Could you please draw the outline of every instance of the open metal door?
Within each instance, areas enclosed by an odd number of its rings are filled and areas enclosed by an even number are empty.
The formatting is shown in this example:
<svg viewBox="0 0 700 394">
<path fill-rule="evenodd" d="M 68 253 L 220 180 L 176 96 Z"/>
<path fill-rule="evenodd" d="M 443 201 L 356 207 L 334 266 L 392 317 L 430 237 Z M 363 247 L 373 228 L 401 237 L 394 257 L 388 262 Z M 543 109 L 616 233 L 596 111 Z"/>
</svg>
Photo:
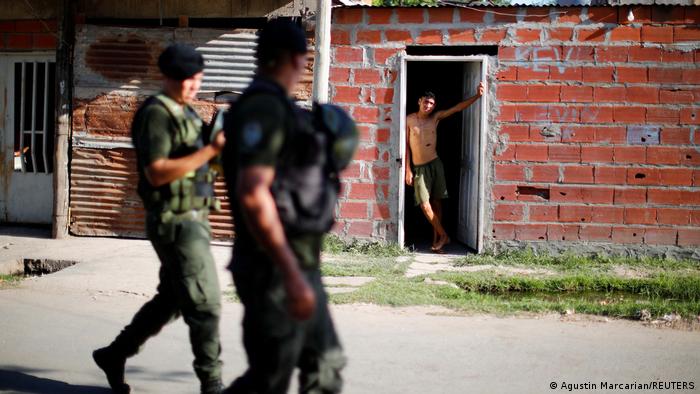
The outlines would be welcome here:
<svg viewBox="0 0 700 394">
<path fill-rule="evenodd" d="M 55 55 L 23 54 L 19 55 L 0 56 L 0 113 L 5 114 L 0 120 L 0 196 L 0 222 L 50 224 L 53 207 L 54 104 L 55 86 Z"/>
<path fill-rule="evenodd" d="M 479 180 L 481 160 L 480 155 L 480 144 L 482 121 L 481 113 L 482 99 L 478 101 L 462 112 L 463 120 L 460 178 L 460 188 L 457 239 L 478 252 L 480 240 L 478 228 L 480 220 L 479 215 L 480 189 Z M 474 95 L 482 78 L 482 64 L 478 62 L 465 62 L 463 78 L 464 97 L 470 97 Z"/>
</svg>

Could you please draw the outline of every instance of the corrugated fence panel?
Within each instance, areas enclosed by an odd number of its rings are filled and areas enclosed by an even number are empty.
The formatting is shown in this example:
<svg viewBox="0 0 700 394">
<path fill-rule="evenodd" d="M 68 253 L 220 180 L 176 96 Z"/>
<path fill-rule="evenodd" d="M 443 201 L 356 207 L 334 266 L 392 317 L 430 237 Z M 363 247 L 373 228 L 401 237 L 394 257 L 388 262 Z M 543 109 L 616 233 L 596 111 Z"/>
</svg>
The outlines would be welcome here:
<svg viewBox="0 0 700 394">
<path fill-rule="evenodd" d="M 79 147 L 74 149 L 71 165 L 70 200 L 71 219 L 70 224 L 71 232 L 77 235 L 143 237 L 145 214 L 136 190 L 138 179 L 135 166 L 136 161 L 134 149 L 128 148 L 87 148 Z M 218 239 L 232 239 L 234 229 L 230 219 L 230 208 L 223 179 L 219 178 L 215 184 L 215 192 L 222 202 L 222 212 L 213 212 L 210 216 L 213 238 Z"/>
<path fill-rule="evenodd" d="M 236 32 L 238 33 L 223 34 L 216 39 L 208 42 L 202 46 L 196 48 L 205 57 L 205 74 L 201 90 L 205 92 L 229 91 L 240 93 L 246 88 L 252 79 L 256 67 L 255 62 L 255 53 L 257 37 L 254 32 Z"/>
<path fill-rule="evenodd" d="M 77 148 L 73 150 L 71 165 L 70 200 L 70 227 L 73 234 L 84 235 L 111 236 L 116 235 L 141 237 L 144 233 L 144 213 L 141 202 L 136 193 L 137 177 L 135 171 L 135 159 L 133 149 L 118 148 L 106 149 Z"/>
<path fill-rule="evenodd" d="M 161 51 L 172 42 L 185 42 L 197 48 L 205 56 L 205 75 L 201 98 L 194 105 L 203 118 L 208 122 L 219 104 L 213 102 L 214 92 L 241 92 L 249 83 L 255 71 L 256 30 L 226 30 L 183 28 L 132 28 L 83 25 L 78 27 L 74 62 L 75 82 L 73 120 L 70 204 L 70 232 L 77 235 L 123 236 L 144 237 L 144 214 L 141 202 L 136 193 L 137 175 L 135 169 L 135 158 L 131 142 L 130 129 L 133 114 L 146 97 L 158 91 L 161 82 L 156 60 Z M 210 215 L 213 235 L 215 239 L 231 239 L 234 235 L 223 179 L 218 179 L 215 186 L 216 195 L 222 202 L 223 211 Z M 295 93 L 297 100 L 310 100 L 313 69 L 313 44 L 311 47 L 307 69 Z"/>
<path fill-rule="evenodd" d="M 73 146 L 71 167 L 70 214 L 70 231 L 76 235 L 121 236 L 144 237 L 144 213 L 140 199 L 136 192 L 137 178 L 134 152 L 131 144 L 130 127 L 134 112 L 147 96 L 157 91 L 160 85 L 157 58 L 162 49 L 174 41 L 187 42 L 201 50 L 206 58 L 205 75 L 209 75 L 203 87 L 203 92 L 226 91 L 240 91 L 246 87 L 255 69 L 255 33 L 249 31 L 243 32 L 206 29 L 138 28 L 103 27 L 85 25 L 78 29 L 74 66 L 76 71 L 73 119 Z M 231 239 L 234 234 L 223 179 L 219 179 L 214 188 L 224 210 L 210 216 L 213 235 L 215 239 Z M 198 100 L 194 105 L 205 120 L 209 120 L 217 106 L 211 100 Z"/>
</svg>

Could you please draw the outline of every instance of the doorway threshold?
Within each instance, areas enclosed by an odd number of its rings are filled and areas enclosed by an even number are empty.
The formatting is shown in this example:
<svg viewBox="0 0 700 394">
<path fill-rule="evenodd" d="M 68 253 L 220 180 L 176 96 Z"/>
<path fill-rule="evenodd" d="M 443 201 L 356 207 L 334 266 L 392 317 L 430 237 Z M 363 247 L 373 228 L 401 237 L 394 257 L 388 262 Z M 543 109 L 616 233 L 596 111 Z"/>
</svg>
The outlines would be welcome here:
<svg viewBox="0 0 700 394">
<path fill-rule="evenodd" d="M 431 241 L 426 239 L 425 241 L 411 242 L 407 242 L 406 247 L 417 255 L 426 255 L 451 257 L 463 257 L 467 255 L 475 254 L 474 250 L 463 244 L 454 240 L 444 247 L 443 248 L 444 253 L 442 254 L 433 252 L 431 249 Z"/>
</svg>

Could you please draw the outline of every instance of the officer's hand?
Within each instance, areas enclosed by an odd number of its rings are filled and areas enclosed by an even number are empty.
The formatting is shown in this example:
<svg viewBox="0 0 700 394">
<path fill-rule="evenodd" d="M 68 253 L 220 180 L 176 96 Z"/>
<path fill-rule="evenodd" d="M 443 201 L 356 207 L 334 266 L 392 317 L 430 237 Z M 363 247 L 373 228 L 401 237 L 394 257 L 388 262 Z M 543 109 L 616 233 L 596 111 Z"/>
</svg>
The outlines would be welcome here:
<svg viewBox="0 0 700 394">
<path fill-rule="evenodd" d="M 315 295 L 309 284 L 301 274 L 296 274 L 286 279 L 285 286 L 289 301 L 290 314 L 297 320 L 306 320 L 310 318 L 314 312 L 316 301 Z"/>
<path fill-rule="evenodd" d="M 226 142 L 226 139 L 223 131 L 219 131 L 221 132 L 216 133 L 214 140 L 211 143 L 212 147 L 218 152 L 220 153 L 222 150 Z"/>
<path fill-rule="evenodd" d="M 413 184 L 413 175 L 411 172 L 407 172 L 406 174 L 405 181 L 408 186 L 412 186 Z"/>
</svg>

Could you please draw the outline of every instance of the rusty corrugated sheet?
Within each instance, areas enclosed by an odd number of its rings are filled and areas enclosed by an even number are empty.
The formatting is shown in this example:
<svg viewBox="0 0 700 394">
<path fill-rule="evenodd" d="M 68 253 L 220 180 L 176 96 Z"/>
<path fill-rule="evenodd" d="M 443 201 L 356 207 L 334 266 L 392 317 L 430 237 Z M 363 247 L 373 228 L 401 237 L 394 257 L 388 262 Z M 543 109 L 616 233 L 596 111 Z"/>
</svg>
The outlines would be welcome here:
<svg viewBox="0 0 700 394">
<path fill-rule="evenodd" d="M 216 40 L 209 41 L 204 45 L 198 46 L 197 50 L 205 57 L 205 74 L 202 86 L 202 91 L 228 91 L 240 93 L 247 87 L 251 80 L 255 71 L 255 50 L 257 43 L 257 37 L 254 30 L 223 34 Z"/>
<path fill-rule="evenodd" d="M 159 89 L 160 79 L 156 63 L 158 54 L 172 41 L 181 41 L 204 45 L 222 35 L 222 31 L 199 29 L 145 29 L 84 26 L 77 33 L 75 62 L 76 78 L 73 124 L 73 152 L 71 165 L 70 216 L 70 231 L 77 235 L 125 236 L 144 237 L 144 215 L 140 199 L 136 193 L 137 179 L 134 154 L 130 139 L 130 125 L 134 112 L 145 98 Z M 215 238 L 229 238 L 233 237 L 233 226 L 227 211 L 211 216 Z M 208 120 L 215 109 L 213 101 L 199 101 L 196 106 L 204 118 Z M 217 195 L 225 200 L 224 185 L 219 181 L 216 188 Z"/>
<path fill-rule="evenodd" d="M 135 173 L 135 159 L 133 149 L 117 148 L 109 149 L 73 148 L 71 164 L 70 200 L 70 229 L 73 234 L 107 236 L 119 235 L 126 236 L 144 236 L 144 213 L 140 200 L 136 194 L 137 177 Z"/>
<path fill-rule="evenodd" d="M 70 229 L 76 235 L 142 237 L 144 233 L 144 212 L 141 201 L 136 192 L 136 187 L 138 179 L 135 167 L 135 154 L 132 148 L 113 148 L 109 149 L 78 147 L 73 150 L 71 166 L 70 199 Z M 225 192 L 225 184 L 220 177 L 215 184 L 215 192 L 222 200 L 222 211 L 210 214 L 213 237 L 217 239 L 231 238 L 233 234 L 233 225 L 230 220 L 229 204 Z"/>
<path fill-rule="evenodd" d="M 226 31 L 213 29 L 129 28 L 84 25 L 78 29 L 74 62 L 75 80 L 73 122 L 70 203 L 70 231 L 76 235 L 122 236 L 144 237 L 144 214 L 140 200 L 136 193 L 137 176 L 135 170 L 135 159 L 130 137 L 130 126 L 133 114 L 146 97 L 158 91 L 160 85 L 157 64 L 158 54 L 170 43 L 176 41 L 189 43 L 199 49 L 206 58 L 205 81 L 202 98 L 194 104 L 201 116 L 208 122 L 218 105 L 213 102 L 213 91 L 239 91 L 245 88 L 254 70 L 255 31 Z M 234 227 L 231 221 L 223 180 L 219 178 L 215 186 L 216 195 L 222 200 L 223 211 L 210 216 L 214 239 L 231 239 L 234 234 Z M 295 95 L 299 100 L 308 101 L 311 96 L 313 49 L 311 44 L 310 63 Z"/>
</svg>

